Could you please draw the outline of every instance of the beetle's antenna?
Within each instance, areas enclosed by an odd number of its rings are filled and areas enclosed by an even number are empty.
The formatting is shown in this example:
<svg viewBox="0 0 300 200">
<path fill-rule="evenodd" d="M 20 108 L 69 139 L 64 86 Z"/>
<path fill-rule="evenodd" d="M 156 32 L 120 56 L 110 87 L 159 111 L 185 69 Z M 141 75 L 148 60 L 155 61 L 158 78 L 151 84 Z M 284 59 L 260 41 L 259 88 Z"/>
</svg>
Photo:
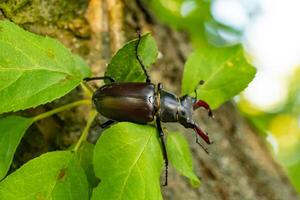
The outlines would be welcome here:
<svg viewBox="0 0 300 200">
<path fill-rule="evenodd" d="M 195 98 L 197 99 L 198 93 L 197 95 L 197 90 L 199 86 L 204 84 L 206 82 L 204 80 L 200 80 L 198 84 L 196 86 L 194 90 L 195 94 Z"/>
<path fill-rule="evenodd" d="M 200 80 L 198 84 L 196 86 L 194 90 L 195 94 L 195 98 L 197 99 L 197 90 L 199 86 L 204 84 L 206 82 L 204 80 Z"/>
<path fill-rule="evenodd" d="M 151 81 L 150 77 L 147 72 L 146 68 L 143 63 L 138 53 L 138 49 L 141 39 L 141 32 L 139 28 L 137 29 L 138 39 L 137 44 L 135 48 L 136 58 L 138 61 L 140 65 L 141 66 L 144 73 L 146 77 L 146 81 L 147 83 L 151 83 Z"/>
<path fill-rule="evenodd" d="M 196 134 L 196 143 L 208 154 L 210 154 L 208 150 L 206 149 L 208 148 L 206 148 L 199 142 L 198 137 Z"/>
<path fill-rule="evenodd" d="M 197 89 L 196 88 L 194 89 L 196 101 L 198 99 L 197 96 L 198 96 L 197 93 Z"/>
<path fill-rule="evenodd" d="M 213 114 L 211 109 L 208 103 L 202 100 L 199 100 L 197 101 L 193 104 L 193 110 L 195 110 L 199 108 L 200 107 L 204 107 L 207 111 L 208 109 L 208 113 L 209 117 L 213 117 Z M 197 96 L 197 90 L 199 86 L 204 84 L 205 82 L 204 80 L 200 80 L 198 84 L 195 88 L 194 90 L 196 98 L 196 100 L 198 99 Z"/>
</svg>

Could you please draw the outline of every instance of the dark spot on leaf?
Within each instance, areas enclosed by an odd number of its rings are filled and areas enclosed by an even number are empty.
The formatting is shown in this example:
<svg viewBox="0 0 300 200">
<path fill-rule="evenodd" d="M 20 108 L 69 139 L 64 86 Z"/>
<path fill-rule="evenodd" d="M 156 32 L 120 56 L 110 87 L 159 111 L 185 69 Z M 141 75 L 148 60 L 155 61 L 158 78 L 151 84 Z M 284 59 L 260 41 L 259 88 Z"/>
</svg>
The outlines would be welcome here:
<svg viewBox="0 0 300 200">
<path fill-rule="evenodd" d="M 57 179 L 59 181 L 63 181 L 65 179 L 67 171 L 67 168 L 64 168 L 60 169 L 60 170 L 58 174 Z"/>
<path fill-rule="evenodd" d="M 46 196 L 43 194 L 44 193 L 38 192 L 35 197 L 36 200 L 46 200 Z"/>
<path fill-rule="evenodd" d="M 70 75 L 66 75 L 65 79 L 67 80 L 71 80 L 75 78 L 74 77 Z"/>
<path fill-rule="evenodd" d="M 65 77 L 59 80 L 59 83 L 63 83 L 76 79 L 76 77 L 73 77 L 69 75 L 66 75 Z M 78 78 L 77 77 L 77 79 L 78 79 Z"/>
<path fill-rule="evenodd" d="M 48 52 L 48 57 L 52 59 L 56 58 L 55 57 L 55 55 L 53 49 L 48 49 L 47 54 Z"/>
</svg>

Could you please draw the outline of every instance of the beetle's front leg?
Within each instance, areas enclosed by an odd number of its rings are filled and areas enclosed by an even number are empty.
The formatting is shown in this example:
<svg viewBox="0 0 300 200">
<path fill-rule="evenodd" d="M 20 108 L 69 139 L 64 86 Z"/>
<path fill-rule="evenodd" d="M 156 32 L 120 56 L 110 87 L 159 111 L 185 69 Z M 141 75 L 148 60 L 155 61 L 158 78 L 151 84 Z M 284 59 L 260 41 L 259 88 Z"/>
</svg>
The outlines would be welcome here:
<svg viewBox="0 0 300 200">
<path fill-rule="evenodd" d="M 165 184 L 164 182 L 163 186 L 167 186 L 168 184 L 168 158 L 166 148 L 165 142 L 163 128 L 162 130 L 160 118 L 161 117 L 157 117 L 156 120 L 157 128 L 161 142 L 163 155 L 165 163 Z"/>
<path fill-rule="evenodd" d="M 102 77 L 89 77 L 82 79 L 87 82 L 89 81 L 98 80 L 108 80 L 112 83 L 116 81 L 111 77 L 109 76 L 104 76 Z"/>
<path fill-rule="evenodd" d="M 115 123 L 117 122 L 113 120 L 109 120 L 105 122 L 106 123 L 100 124 L 100 126 L 103 130 L 104 129 L 113 124 L 114 123 Z"/>
</svg>

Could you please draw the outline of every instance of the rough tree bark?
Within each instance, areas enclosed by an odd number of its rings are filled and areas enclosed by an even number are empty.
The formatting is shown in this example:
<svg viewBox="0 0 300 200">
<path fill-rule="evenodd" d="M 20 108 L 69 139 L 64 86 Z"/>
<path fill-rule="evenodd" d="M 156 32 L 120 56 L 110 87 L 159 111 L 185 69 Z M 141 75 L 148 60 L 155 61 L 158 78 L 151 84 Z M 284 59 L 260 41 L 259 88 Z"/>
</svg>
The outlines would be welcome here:
<svg viewBox="0 0 300 200">
<path fill-rule="evenodd" d="M 151 31 L 157 42 L 162 55 L 151 71 L 152 78 L 156 83 L 162 81 L 164 87 L 179 94 L 180 90 L 180 83 L 184 62 L 191 51 L 187 36 L 183 33 L 176 32 L 156 20 L 140 1 L 120 0 L 97 0 L 83 1 L 69 0 L 64 3 L 56 3 L 64 1 L 51 0 L 49 4 L 42 4 L 40 0 L 34 1 L 16 1 L 17 6 L 1 7 L 0 18 L 7 18 L 34 32 L 56 37 L 75 52 L 83 56 L 92 67 L 94 75 L 101 75 L 105 69 L 105 65 L 113 53 L 127 40 L 136 37 L 135 29 L 140 26 L 143 32 Z M 162 189 L 165 199 L 180 200 L 186 199 L 191 200 L 202 199 L 217 200 L 221 199 L 230 200 L 291 200 L 299 199 L 283 170 L 274 160 L 262 138 L 258 136 L 255 131 L 243 118 L 232 103 L 227 103 L 215 112 L 216 120 L 207 119 L 206 114 L 200 112 L 197 118 L 201 123 L 203 128 L 209 132 L 215 143 L 209 147 L 211 155 L 206 155 L 196 143 L 191 133 L 177 125 L 167 125 L 169 129 L 179 130 L 185 134 L 190 142 L 195 168 L 202 181 L 202 187 L 193 190 L 186 179 L 177 174 L 171 166 L 169 178 L 169 186 Z M 39 154 L 52 148 L 63 148 L 75 141 L 82 128 L 86 116 L 85 109 L 79 108 L 70 114 L 64 113 L 42 121 L 36 126 L 32 127 L 23 140 L 14 162 L 16 166 L 36 155 L 36 148 L 40 148 Z M 28 141 L 37 136 L 44 136 L 48 149 L 27 145 Z M 53 104 L 63 104 L 67 101 L 78 98 L 77 90 Z M 29 114 L 40 112 L 52 106 L 47 106 L 30 112 Z M 100 132 L 96 127 L 91 133 Z M 47 123 L 47 128 L 41 128 Z M 56 133 L 61 133 L 58 137 Z"/>
</svg>

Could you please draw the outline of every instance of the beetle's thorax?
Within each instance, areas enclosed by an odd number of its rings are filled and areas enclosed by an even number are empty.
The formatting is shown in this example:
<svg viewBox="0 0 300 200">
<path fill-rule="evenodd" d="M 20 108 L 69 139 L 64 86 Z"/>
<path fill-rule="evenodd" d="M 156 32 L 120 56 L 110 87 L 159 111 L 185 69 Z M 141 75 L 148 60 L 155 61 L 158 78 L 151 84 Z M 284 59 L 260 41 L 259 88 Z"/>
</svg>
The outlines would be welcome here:
<svg viewBox="0 0 300 200">
<path fill-rule="evenodd" d="M 163 89 L 159 91 L 159 112 L 160 118 L 162 122 L 177 122 L 178 120 L 178 108 L 180 107 L 180 103 L 178 97 L 175 95 Z"/>
<path fill-rule="evenodd" d="M 159 113 L 161 121 L 166 122 L 180 122 L 183 126 L 188 127 L 189 127 L 194 123 L 192 119 L 192 115 L 193 109 L 192 111 L 193 101 L 194 101 L 192 97 L 188 96 L 184 96 L 179 98 L 174 94 L 162 89 L 159 96 L 160 98 L 160 102 Z"/>
</svg>

